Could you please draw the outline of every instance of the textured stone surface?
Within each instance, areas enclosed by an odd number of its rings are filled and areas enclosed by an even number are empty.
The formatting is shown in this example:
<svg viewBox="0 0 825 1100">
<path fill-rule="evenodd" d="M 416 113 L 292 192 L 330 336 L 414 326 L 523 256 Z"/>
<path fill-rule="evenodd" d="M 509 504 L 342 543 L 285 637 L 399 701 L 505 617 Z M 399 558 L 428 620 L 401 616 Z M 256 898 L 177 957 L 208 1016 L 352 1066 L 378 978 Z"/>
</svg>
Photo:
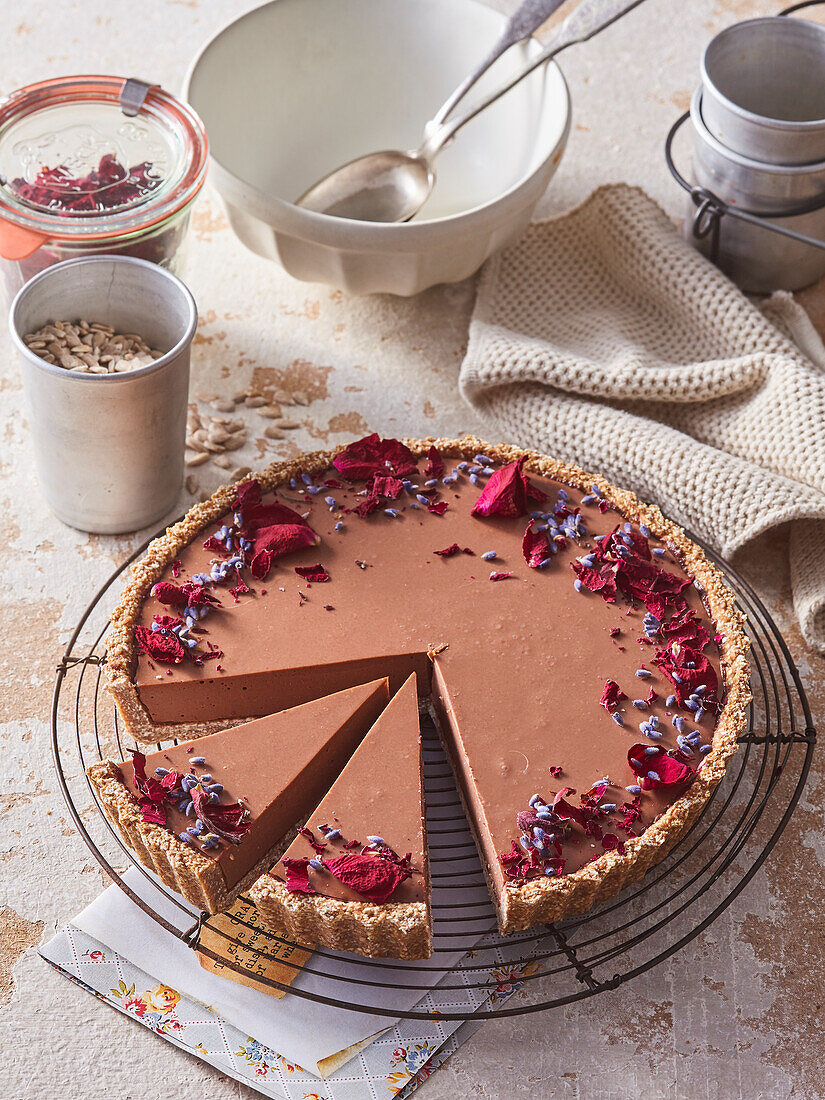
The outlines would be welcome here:
<svg viewBox="0 0 825 1100">
<path fill-rule="evenodd" d="M 0 660 L 0 1041 L 6 1059 L 0 1095 L 13 1100 L 82 1096 L 88 1100 L 201 1100 L 254 1095 L 122 1018 L 58 976 L 30 950 L 99 892 L 105 881 L 69 824 L 53 778 L 48 748 L 48 716 L 54 666 L 75 622 L 99 583 L 140 539 L 88 537 L 64 527 L 49 514 L 36 492 L 19 378 L 9 343 L 3 335 L 1 463 L 5 553 Z M 614 993 L 549 1014 L 488 1023 L 420 1090 L 422 1098 L 564 1097 L 584 1100 L 805 1098 L 824 1096 L 817 1043 L 808 1030 L 820 1012 L 825 968 L 820 919 L 824 901 L 823 776 L 817 765 L 795 820 L 766 867 L 727 913 L 686 949 L 645 978 Z M 275 444 L 262 435 L 266 422 L 249 412 L 250 443 L 232 456 L 252 466 L 320 443 L 334 445 L 370 429 L 415 435 L 484 429 L 458 399 L 455 383 L 473 291 L 472 283 L 432 290 L 415 300 L 350 300 L 325 288 L 292 282 L 273 266 L 247 253 L 230 233 L 216 200 L 209 194 L 197 207 L 188 277 L 203 315 L 193 359 L 194 391 L 233 391 L 253 382 L 306 391 L 312 402 L 293 411 L 302 427 Z M 600 182 L 621 179 L 640 184 L 678 217 L 683 200 L 663 168 L 662 139 L 697 83 L 699 51 L 712 33 L 732 21 L 776 10 L 762 0 L 652 0 L 590 45 L 567 54 L 562 64 L 574 97 L 574 121 L 568 153 L 540 209 L 548 214 L 580 201 Z M 62 4 L 33 0 L 9 14 L 0 50 L 4 91 L 50 75 L 89 70 L 140 75 L 177 89 L 193 52 L 219 25 L 252 5 L 244 0 L 149 0 L 138 6 L 91 0 Z M 741 563 L 776 616 L 800 666 L 817 718 L 825 712 L 824 663 L 803 647 L 789 608 L 785 546 L 754 546 Z M 825 292 L 816 287 L 802 296 L 819 326 L 825 328 Z M 221 472 L 210 463 L 193 472 L 201 490 L 217 486 Z"/>
</svg>

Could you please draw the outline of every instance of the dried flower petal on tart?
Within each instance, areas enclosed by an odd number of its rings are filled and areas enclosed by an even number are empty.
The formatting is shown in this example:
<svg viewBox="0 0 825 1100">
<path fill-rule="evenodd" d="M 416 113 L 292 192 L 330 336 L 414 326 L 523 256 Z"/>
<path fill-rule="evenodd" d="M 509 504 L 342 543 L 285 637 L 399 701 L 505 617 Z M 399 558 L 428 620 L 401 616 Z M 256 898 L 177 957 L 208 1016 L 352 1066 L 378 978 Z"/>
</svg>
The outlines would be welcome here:
<svg viewBox="0 0 825 1100">
<path fill-rule="evenodd" d="M 346 886 L 367 900 L 377 904 L 385 904 L 400 883 L 411 876 L 411 871 L 400 864 L 374 855 L 366 855 L 355 852 L 343 854 L 333 859 L 324 861 L 324 865 L 331 874 Z"/>
<path fill-rule="evenodd" d="M 628 750 L 628 762 L 633 771 L 640 779 L 642 788 L 647 790 L 678 785 L 691 781 L 696 775 L 695 770 L 687 763 L 669 754 L 660 746 L 652 746 L 641 744 L 635 744 Z"/>
<path fill-rule="evenodd" d="M 534 486 L 523 472 L 524 457 L 494 471 L 472 508 L 472 515 L 483 516 L 499 515 L 514 517 L 525 514 L 529 509 L 529 501 L 543 502 L 547 499 L 545 494 Z"/>
<path fill-rule="evenodd" d="M 365 480 L 376 474 L 385 476 L 388 472 L 398 477 L 405 477 L 418 471 L 415 457 L 407 447 L 397 439 L 381 439 L 376 432 L 366 437 L 349 445 L 335 455 L 333 465 L 340 474 L 349 480 Z"/>
</svg>

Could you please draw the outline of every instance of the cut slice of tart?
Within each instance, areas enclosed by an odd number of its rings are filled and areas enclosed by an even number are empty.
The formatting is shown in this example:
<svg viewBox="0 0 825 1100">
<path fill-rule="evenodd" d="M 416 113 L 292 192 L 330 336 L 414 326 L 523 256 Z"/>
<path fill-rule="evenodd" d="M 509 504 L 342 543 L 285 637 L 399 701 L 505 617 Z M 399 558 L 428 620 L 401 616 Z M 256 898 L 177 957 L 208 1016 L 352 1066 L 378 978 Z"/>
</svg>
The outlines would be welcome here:
<svg viewBox="0 0 825 1100">
<path fill-rule="evenodd" d="M 373 956 L 421 960 L 431 954 L 432 938 L 417 685 L 414 673 L 393 697 L 298 835 L 270 872 L 262 876 L 249 891 L 265 923 L 301 942 Z"/>
<path fill-rule="evenodd" d="M 220 732 L 146 754 L 136 752 L 132 761 L 97 763 L 87 772 L 108 815 L 140 860 L 195 906 L 214 914 L 227 908 L 238 893 L 257 878 L 289 841 L 324 791 L 328 789 L 390 698 L 386 679 L 380 679 Z"/>
</svg>

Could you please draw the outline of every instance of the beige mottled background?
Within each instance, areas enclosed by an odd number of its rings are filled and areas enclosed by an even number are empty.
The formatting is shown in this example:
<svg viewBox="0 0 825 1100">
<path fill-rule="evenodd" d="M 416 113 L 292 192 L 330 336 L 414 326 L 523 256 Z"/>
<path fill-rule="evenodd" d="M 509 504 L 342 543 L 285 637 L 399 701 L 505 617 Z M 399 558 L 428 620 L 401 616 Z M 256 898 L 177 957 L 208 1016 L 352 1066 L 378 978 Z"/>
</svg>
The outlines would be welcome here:
<svg viewBox="0 0 825 1100">
<path fill-rule="evenodd" d="M 53 778 L 48 751 L 48 714 L 54 667 L 71 628 L 97 586 L 135 543 L 131 538 L 86 537 L 63 526 L 48 513 L 35 488 L 19 380 L 10 345 L 2 334 L 2 484 L 4 597 L 0 611 L 0 1023 L 0 1096 L 5 1100 L 81 1098 L 85 1100 L 221 1100 L 253 1094 L 121 1017 L 56 975 L 31 949 L 98 893 L 105 883 L 67 821 Z M 796 817 L 768 865 L 731 909 L 709 931 L 647 979 L 562 1012 L 486 1024 L 418 1093 L 423 1099 L 521 1097 L 644 1100 L 658 1098 L 816 1098 L 825 1095 L 820 1051 L 825 972 L 823 945 L 823 773 L 817 767 Z M 233 390 L 256 380 L 308 391 L 312 404 L 297 411 L 302 426 L 285 445 L 270 444 L 256 431 L 238 459 L 253 465 L 319 443 L 338 444 L 366 431 L 449 434 L 480 427 L 456 396 L 456 380 L 473 293 L 473 283 L 433 290 L 415 300 L 351 300 L 320 286 L 300 285 L 244 250 L 230 234 L 214 195 L 197 204 L 188 278 L 202 313 L 194 356 L 194 390 Z M 662 140 L 697 82 L 699 52 L 713 32 L 738 19 L 779 10 L 763 0 L 651 0 L 594 43 L 565 55 L 562 65 L 574 95 L 574 125 L 566 157 L 541 209 L 563 211 L 604 181 L 625 180 L 642 185 L 676 217 L 682 200 L 663 167 Z M 192 53 L 225 21 L 253 5 L 247 0 L 27 0 L 0 0 L 0 91 L 52 75 L 90 71 L 142 76 L 177 90 Z M 785 547 L 780 543 L 755 547 L 742 563 L 786 633 L 820 718 L 825 710 L 822 662 L 805 649 L 789 609 Z M 825 292 L 816 288 L 802 296 L 820 327 L 825 327 Z M 216 486 L 220 472 L 209 465 L 196 472 L 200 490 Z"/>
</svg>

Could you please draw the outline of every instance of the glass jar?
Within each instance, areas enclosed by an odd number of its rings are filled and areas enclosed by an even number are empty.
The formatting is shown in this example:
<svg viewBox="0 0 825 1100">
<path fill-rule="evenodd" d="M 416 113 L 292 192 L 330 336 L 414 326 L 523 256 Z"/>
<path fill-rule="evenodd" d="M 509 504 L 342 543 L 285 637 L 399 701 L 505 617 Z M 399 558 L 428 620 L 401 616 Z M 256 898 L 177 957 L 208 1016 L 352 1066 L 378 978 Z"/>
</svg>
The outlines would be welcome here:
<svg viewBox="0 0 825 1100">
<path fill-rule="evenodd" d="M 192 204 L 205 179 L 208 147 L 203 125 L 193 109 L 159 87 L 128 82 L 137 99 L 124 98 L 125 79 L 101 76 L 71 76 L 32 84 L 0 100 L 0 268 L 9 298 L 36 273 L 62 260 L 103 253 L 128 255 L 156 262 L 179 275 Z"/>
</svg>

